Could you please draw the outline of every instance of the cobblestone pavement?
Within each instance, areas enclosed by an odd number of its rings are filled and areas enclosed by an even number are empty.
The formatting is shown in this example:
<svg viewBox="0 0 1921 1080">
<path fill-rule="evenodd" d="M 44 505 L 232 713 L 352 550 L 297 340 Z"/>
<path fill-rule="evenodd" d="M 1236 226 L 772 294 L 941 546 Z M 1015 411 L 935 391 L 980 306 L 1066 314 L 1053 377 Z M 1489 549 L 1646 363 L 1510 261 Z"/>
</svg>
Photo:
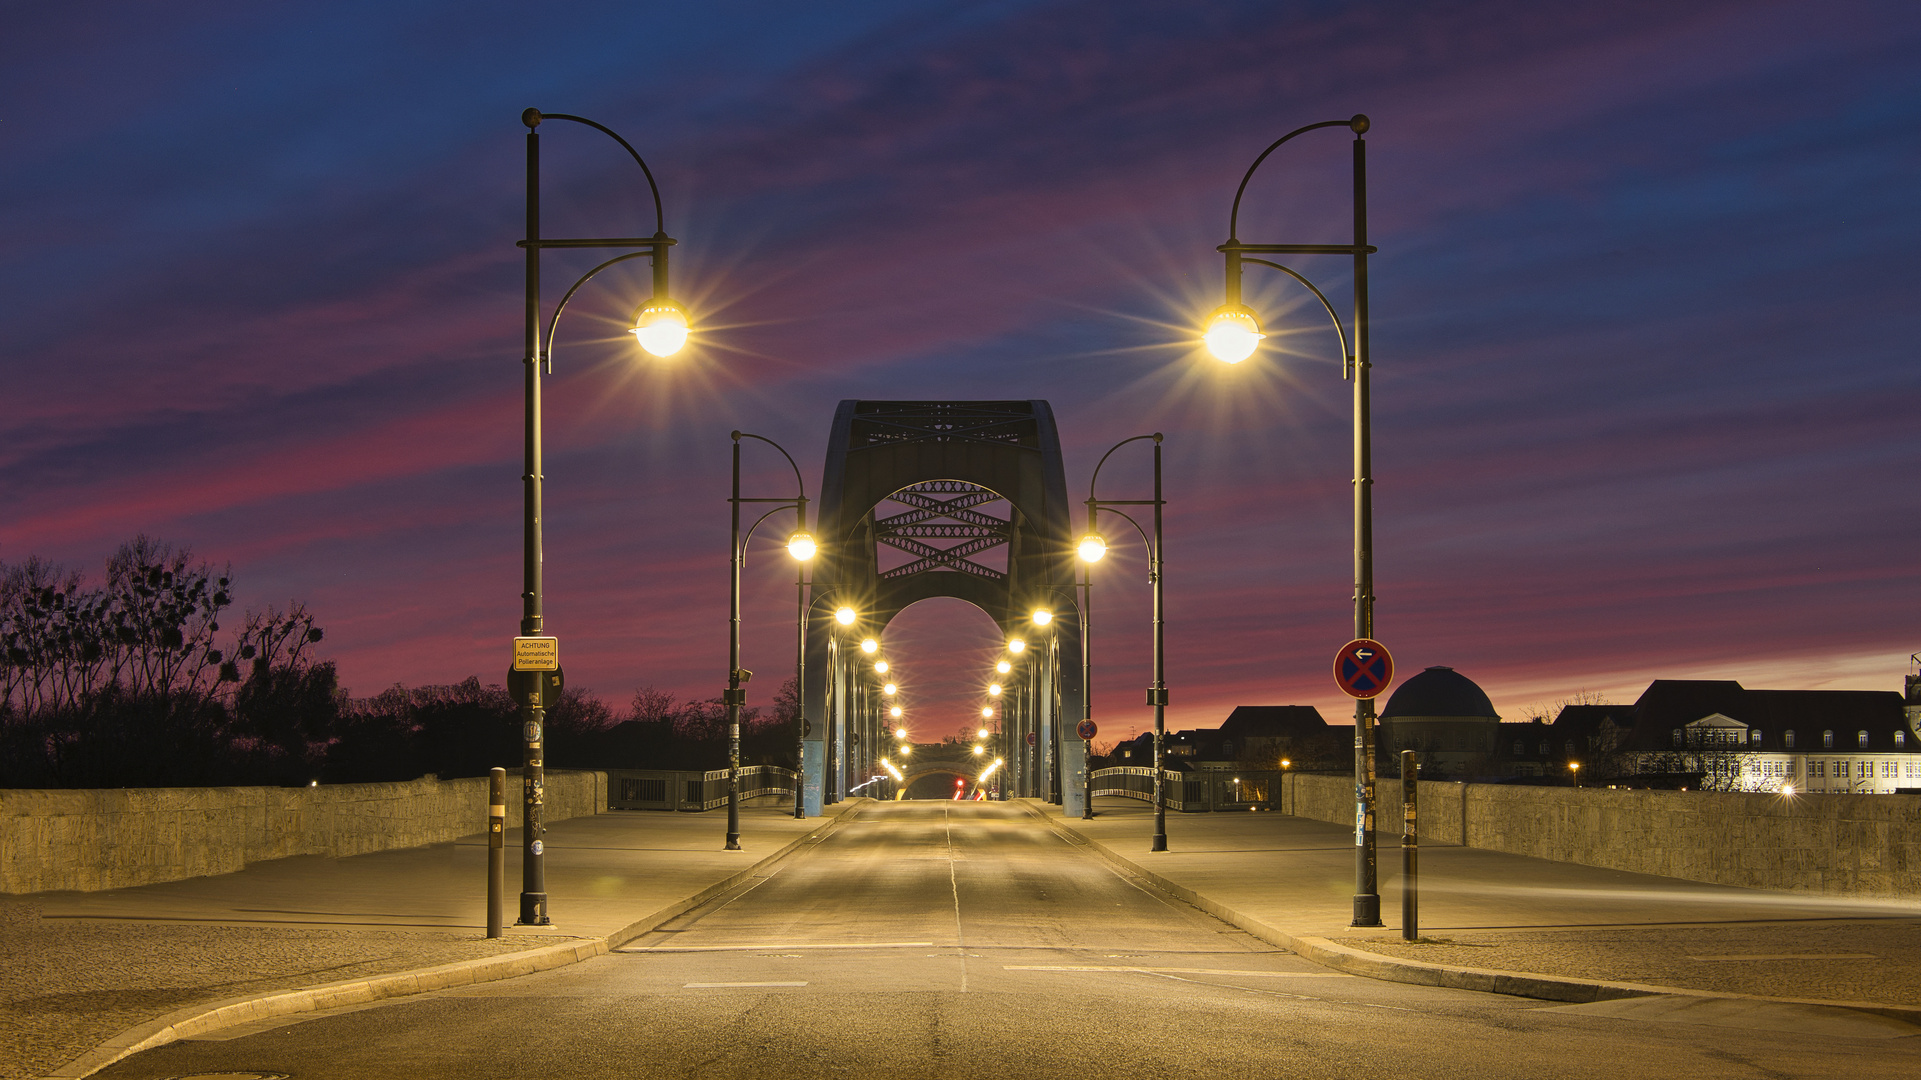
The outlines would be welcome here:
<svg viewBox="0 0 1921 1080">
<path fill-rule="evenodd" d="M 1447 932 L 1418 944 L 1404 942 L 1397 936 L 1345 936 L 1332 939 L 1351 948 L 1430 963 L 1667 986 L 1721 993 L 1921 1006 L 1921 919 L 1875 919 L 1644 928 Z"/>
<path fill-rule="evenodd" d="M 0 1032 L 0 1080 L 25 1080 L 55 1069 L 122 1030 L 187 1006 L 479 958 L 567 940 L 553 935 L 521 935 L 489 940 L 472 931 L 420 931 L 332 928 L 257 927 L 41 918 L 42 905 L 34 899 L 0 898 Z"/>
</svg>

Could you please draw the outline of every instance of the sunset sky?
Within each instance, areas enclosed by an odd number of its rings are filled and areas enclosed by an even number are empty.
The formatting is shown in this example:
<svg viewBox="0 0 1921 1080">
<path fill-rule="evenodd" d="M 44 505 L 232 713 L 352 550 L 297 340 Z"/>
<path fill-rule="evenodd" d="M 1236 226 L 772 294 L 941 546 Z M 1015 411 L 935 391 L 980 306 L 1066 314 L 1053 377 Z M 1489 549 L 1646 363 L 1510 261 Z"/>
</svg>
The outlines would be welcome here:
<svg viewBox="0 0 1921 1080">
<path fill-rule="evenodd" d="M 841 398 L 1045 398 L 1058 416 L 1075 500 L 1100 452 L 1130 434 L 1166 432 L 1170 727 L 1213 726 L 1236 704 L 1315 704 L 1333 721 L 1349 713 L 1328 668 L 1350 631 L 1349 391 L 1327 321 L 1279 274 L 1249 270 L 1250 299 L 1277 335 L 1255 361 L 1228 369 L 1195 349 L 1196 320 L 1219 301 L 1220 244 L 1235 183 L 1260 149 L 1294 126 L 1369 114 L 1379 634 L 1405 674 L 1449 664 L 1482 684 L 1505 717 L 1582 690 L 1630 701 L 1653 677 L 1734 677 L 1753 687 L 1895 689 L 1921 641 L 1921 10 L 1910 2 L 1340 2 L 416 3 L 327 3 L 55 4 L 13 10 L 0 50 L 0 354 L 7 390 L 0 420 L 0 562 L 37 554 L 93 574 L 116 544 L 144 531 L 233 566 L 243 607 L 304 600 L 351 692 L 502 676 L 519 615 L 523 108 L 582 114 L 622 132 L 658 176 L 675 249 L 674 288 L 698 320 L 695 344 L 668 362 L 640 356 L 619 328 L 646 290 L 645 270 L 602 275 L 563 322 L 548 390 L 547 611 L 571 683 L 623 704 L 637 685 L 710 698 L 725 682 L 729 430 L 762 433 L 794 452 L 814 495 L 834 406 Z M 542 127 L 546 230 L 553 235 L 645 235 L 653 207 L 633 162 L 597 132 L 556 122 Z M 1240 218 L 1249 242 L 1343 242 L 1350 136 L 1336 129 L 1290 143 L 1254 179 Z M 944 734 L 972 711 L 987 618 L 952 600 L 910 609 L 888 636 L 922 734 Z M 1150 724 L 1145 564 L 1137 541 L 1099 567 L 1095 713 L 1106 737 Z M 792 656 L 793 566 L 768 537 L 749 553 L 745 616 L 751 704 L 767 704 Z M 1149 454 L 1134 446 L 1102 473 L 1103 497 L 1143 497 Z M 786 464 L 764 447 L 748 451 L 750 494 L 787 494 Z M 1344 304 L 1348 262 L 1310 256 L 1293 264 Z M 588 264 L 556 255 L 546 271 L 550 299 Z"/>
</svg>

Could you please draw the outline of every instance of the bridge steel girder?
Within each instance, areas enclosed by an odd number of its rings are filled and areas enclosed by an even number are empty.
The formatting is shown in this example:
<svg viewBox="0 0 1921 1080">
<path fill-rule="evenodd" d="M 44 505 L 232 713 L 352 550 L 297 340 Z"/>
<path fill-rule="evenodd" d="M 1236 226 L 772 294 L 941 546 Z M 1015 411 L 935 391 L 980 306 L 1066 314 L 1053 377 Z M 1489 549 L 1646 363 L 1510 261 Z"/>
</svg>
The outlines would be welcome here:
<svg viewBox="0 0 1921 1080">
<path fill-rule="evenodd" d="M 1066 814 L 1079 815 L 1085 754 L 1071 727 L 1083 714 L 1080 620 L 1074 589 L 1075 548 L 1062 454 L 1051 406 L 1045 401 L 841 401 L 829 438 L 815 525 L 817 544 L 806 630 L 808 670 L 824 676 L 808 680 L 805 706 L 811 724 L 802 742 L 803 807 L 812 816 L 874 772 L 887 729 L 857 643 L 864 635 L 878 638 L 895 616 L 917 601 L 946 596 L 970 602 L 994 620 L 1004 635 L 1025 637 L 1034 646 L 1024 670 L 1040 683 L 1032 716 L 1022 722 L 1039 736 L 1039 762 L 1024 771 L 1019 792 L 1063 802 Z M 935 567 L 889 577 L 880 572 L 875 508 L 903 489 L 936 481 L 955 481 L 992 491 L 1012 507 L 1006 537 L 1007 573 Z M 1003 706 L 1001 754 L 1013 765 L 1015 731 Z M 1057 616 L 1045 631 L 1030 624 L 1031 609 L 1045 606 Z M 854 627 L 840 628 L 833 615 L 844 603 L 861 615 Z"/>
</svg>

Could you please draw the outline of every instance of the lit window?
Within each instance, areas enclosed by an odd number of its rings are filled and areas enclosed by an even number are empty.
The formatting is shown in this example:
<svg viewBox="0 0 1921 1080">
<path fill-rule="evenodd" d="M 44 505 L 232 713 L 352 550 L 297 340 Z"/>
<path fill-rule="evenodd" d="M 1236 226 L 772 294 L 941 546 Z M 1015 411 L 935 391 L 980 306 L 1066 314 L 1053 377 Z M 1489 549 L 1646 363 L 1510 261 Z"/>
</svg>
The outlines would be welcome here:
<svg viewBox="0 0 1921 1080">
<path fill-rule="evenodd" d="M 1857 732 L 1857 746 L 1864 749 L 1869 746 L 1869 734 L 1864 730 Z"/>
<path fill-rule="evenodd" d="M 1905 732 L 1899 731 L 1894 732 L 1894 744 L 1897 750 L 1904 748 L 1905 742 Z"/>
<path fill-rule="evenodd" d="M 1834 736 L 1832 730 L 1827 730 L 1823 732 L 1823 744 L 1824 748 L 1831 748 L 1834 744 Z"/>
<path fill-rule="evenodd" d="M 1791 729 L 1784 732 L 1784 746 L 1788 749 L 1793 749 L 1795 745 L 1795 734 Z"/>
<path fill-rule="evenodd" d="M 1763 742 L 1763 735 L 1762 731 L 1758 729 L 1751 730 L 1751 741 L 1753 745 L 1758 746 Z"/>
</svg>

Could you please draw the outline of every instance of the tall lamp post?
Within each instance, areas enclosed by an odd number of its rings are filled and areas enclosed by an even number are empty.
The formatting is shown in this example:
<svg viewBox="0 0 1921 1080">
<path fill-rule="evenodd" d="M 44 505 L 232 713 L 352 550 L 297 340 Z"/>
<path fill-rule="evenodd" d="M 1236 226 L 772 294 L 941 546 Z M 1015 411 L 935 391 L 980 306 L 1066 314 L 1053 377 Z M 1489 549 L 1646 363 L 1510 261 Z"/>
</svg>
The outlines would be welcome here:
<svg viewBox="0 0 1921 1080">
<path fill-rule="evenodd" d="M 1353 380 L 1354 615 L 1353 630 L 1355 639 L 1374 639 L 1371 474 L 1369 418 L 1369 323 L 1367 257 L 1378 250 L 1367 244 L 1364 134 L 1370 129 L 1369 118 L 1358 114 L 1348 119 L 1314 123 L 1294 130 L 1268 146 L 1246 171 L 1233 203 L 1228 241 L 1216 249 L 1225 255 L 1225 303 L 1210 315 L 1203 337 L 1208 349 L 1218 359 L 1234 365 L 1254 354 L 1264 337 L 1257 314 L 1242 301 L 1241 266 L 1249 262 L 1280 271 L 1310 291 L 1327 313 L 1341 342 L 1345 376 Z M 1353 239 L 1351 244 L 1249 244 L 1238 239 L 1238 207 L 1255 170 L 1280 146 L 1309 131 L 1340 127 L 1352 131 L 1352 189 Z M 1374 808 L 1375 784 L 1373 699 L 1357 698 L 1355 710 L 1354 777 L 1356 800 L 1354 926 L 1381 926 L 1377 878 Z M 1353 335 L 1351 341 L 1330 301 L 1307 277 L 1284 265 L 1252 256 L 1257 254 L 1346 255 L 1353 259 Z"/>
<path fill-rule="evenodd" d="M 685 310 L 669 296 L 668 249 L 677 242 L 664 231 L 664 216 L 658 188 L 644 160 L 625 139 L 599 123 L 577 116 L 526 109 L 521 116 L 526 128 L 526 237 L 516 245 L 525 250 L 525 397 L 523 615 L 515 651 L 514 673 L 534 676 L 512 680 L 523 723 L 523 877 L 519 923 L 529 925 L 549 924 L 544 875 L 544 711 L 558 687 L 558 646 L 544 628 L 542 502 L 542 374 L 551 373 L 553 344 L 559 317 L 577 291 L 600 272 L 616 264 L 644 256 L 652 260 L 652 296 L 635 311 L 632 330 L 640 347 L 657 358 L 672 355 L 684 345 L 690 329 Z M 545 238 L 540 233 L 539 139 L 537 128 L 545 120 L 565 120 L 593 128 L 613 139 L 630 154 L 646 178 L 656 210 L 656 232 L 650 237 Z M 546 248 L 631 249 L 597 264 L 566 290 L 549 319 L 544 320 L 540 292 L 540 256 Z M 522 641 L 533 647 L 526 651 L 524 665 Z"/>
<path fill-rule="evenodd" d="M 731 510 L 732 526 L 730 589 L 729 683 L 724 695 L 729 743 L 728 815 L 725 850 L 739 850 L 739 820 L 740 716 L 745 697 L 744 684 L 752 675 L 740 667 L 741 578 L 744 567 L 746 542 L 769 516 L 789 508 L 796 510 L 797 524 L 786 545 L 788 551 L 801 565 L 802 590 L 804 594 L 805 564 L 816 552 L 815 540 L 806 532 L 806 504 L 803 479 L 791 456 L 777 443 L 765 437 L 736 430 L 732 432 L 733 445 Z M 740 493 L 741 439 L 755 439 L 773 447 L 787 459 L 795 474 L 798 495 L 784 498 L 743 498 Z M 740 528 L 742 503 L 778 503 L 757 519 L 743 538 Z M 804 625 L 797 679 L 804 679 Z M 803 704 L 796 724 L 804 724 L 804 684 L 799 687 Z M 803 621 L 805 602 L 802 598 Z"/>
<path fill-rule="evenodd" d="M 1154 831 L 1150 851 L 1167 851 L 1163 765 L 1166 708 L 1168 700 L 1164 668 L 1164 621 L 1162 567 L 1163 512 L 1161 445 L 1164 437 L 1159 432 L 1123 439 L 1103 455 L 1092 475 L 1087 501 L 1087 533 L 1079 543 L 1079 554 L 1084 566 L 1083 635 L 1083 694 L 1087 719 L 1092 719 L 1089 649 L 1091 586 L 1091 564 L 1104 556 L 1107 543 L 1098 530 L 1097 516 L 1102 510 L 1120 517 L 1136 528 L 1148 550 L 1152 593 L 1153 681 L 1146 694 L 1146 703 L 1154 708 L 1153 768 L 1154 772 Z M 1096 489 L 1100 469 L 1114 452 L 1132 442 L 1151 439 L 1154 444 L 1154 497 L 1150 500 L 1097 500 Z M 1154 515 L 1152 540 L 1130 514 L 1114 508 L 1121 506 L 1152 506 Z M 1084 816 L 1092 817 L 1090 798 Z"/>
</svg>

